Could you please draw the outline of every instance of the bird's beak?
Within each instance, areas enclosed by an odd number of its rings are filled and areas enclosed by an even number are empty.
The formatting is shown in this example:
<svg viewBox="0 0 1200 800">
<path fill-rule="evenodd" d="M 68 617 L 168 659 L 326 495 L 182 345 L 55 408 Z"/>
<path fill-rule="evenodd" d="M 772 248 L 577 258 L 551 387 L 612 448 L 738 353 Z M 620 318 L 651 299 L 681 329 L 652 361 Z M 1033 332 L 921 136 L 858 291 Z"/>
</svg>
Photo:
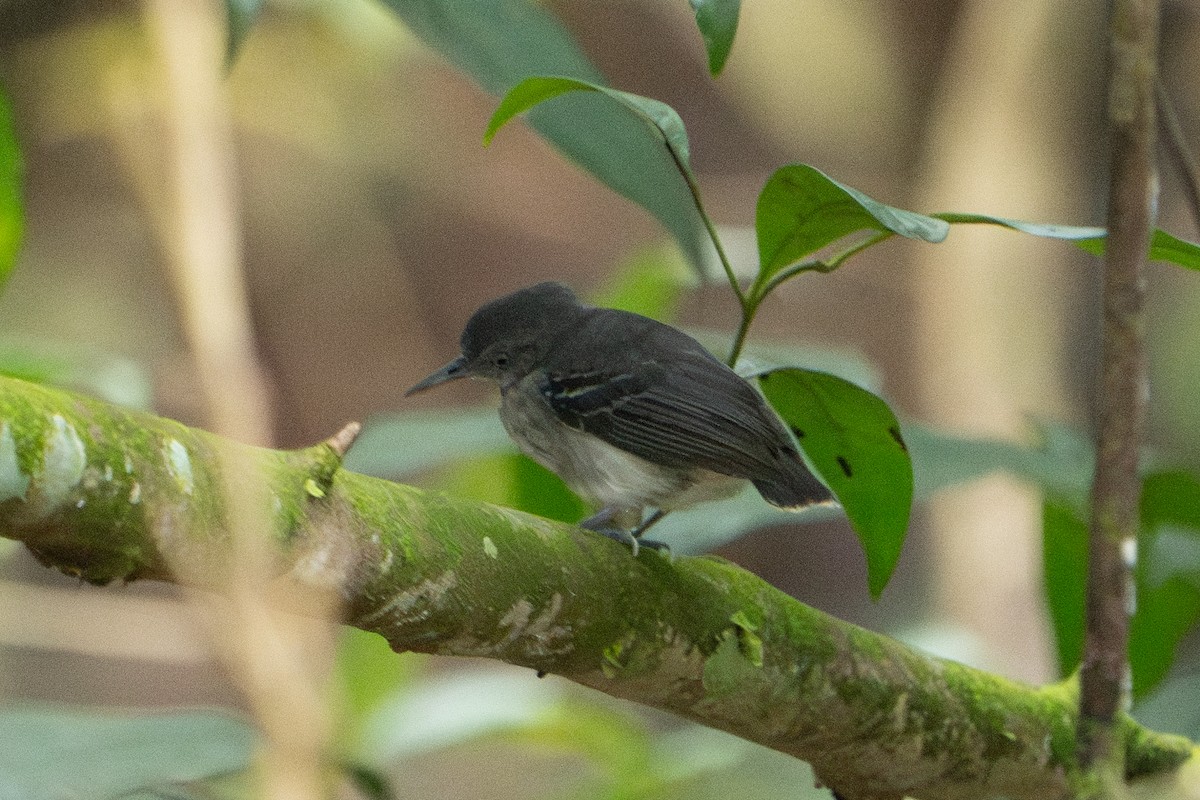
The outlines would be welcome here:
<svg viewBox="0 0 1200 800">
<path fill-rule="evenodd" d="M 460 356 L 439 369 L 408 389 L 405 393 L 405 397 L 418 393 L 445 382 L 468 376 L 466 357 Z"/>
</svg>

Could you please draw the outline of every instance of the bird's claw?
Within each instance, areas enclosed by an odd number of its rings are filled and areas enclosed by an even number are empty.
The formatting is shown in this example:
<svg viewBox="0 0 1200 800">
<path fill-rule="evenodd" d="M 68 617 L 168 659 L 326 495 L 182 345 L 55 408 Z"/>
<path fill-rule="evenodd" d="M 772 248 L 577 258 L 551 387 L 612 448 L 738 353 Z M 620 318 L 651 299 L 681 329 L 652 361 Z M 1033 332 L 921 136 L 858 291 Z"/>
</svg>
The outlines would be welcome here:
<svg viewBox="0 0 1200 800">
<path fill-rule="evenodd" d="M 631 531 L 614 524 L 614 514 L 606 510 L 602 511 L 580 523 L 581 527 L 594 531 L 606 537 L 626 545 L 631 550 L 633 557 L 637 557 L 642 546 L 665 554 L 668 559 L 674 561 L 668 545 L 658 541 L 639 538 L 640 534 L 647 526 L 641 525 Z"/>
</svg>

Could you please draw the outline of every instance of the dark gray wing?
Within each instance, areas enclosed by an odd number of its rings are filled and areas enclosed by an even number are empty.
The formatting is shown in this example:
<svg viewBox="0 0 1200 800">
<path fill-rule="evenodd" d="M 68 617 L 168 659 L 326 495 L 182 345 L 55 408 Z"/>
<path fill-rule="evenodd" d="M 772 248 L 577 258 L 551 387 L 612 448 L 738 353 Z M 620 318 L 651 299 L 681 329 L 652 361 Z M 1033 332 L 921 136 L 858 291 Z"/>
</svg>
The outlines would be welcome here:
<svg viewBox="0 0 1200 800">
<path fill-rule="evenodd" d="M 781 470 L 781 463 L 799 461 L 795 448 L 763 399 L 746 381 L 704 352 L 684 352 L 666 363 L 640 360 L 618 373 L 599 369 L 567 374 L 547 373 L 540 388 L 544 398 L 564 424 L 594 435 L 614 446 L 655 463 L 678 468 L 701 467 L 723 474 L 753 479 L 771 476 Z"/>
</svg>

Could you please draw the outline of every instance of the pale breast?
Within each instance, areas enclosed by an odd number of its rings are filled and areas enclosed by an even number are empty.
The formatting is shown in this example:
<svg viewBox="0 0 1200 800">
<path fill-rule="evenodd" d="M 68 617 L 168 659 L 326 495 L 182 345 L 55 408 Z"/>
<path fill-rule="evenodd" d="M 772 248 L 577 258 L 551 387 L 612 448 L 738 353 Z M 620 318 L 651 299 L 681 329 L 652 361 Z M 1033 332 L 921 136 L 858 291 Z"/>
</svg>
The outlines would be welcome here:
<svg viewBox="0 0 1200 800">
<path fill-rule="evenodd" d="M 523 391 L 523 384 L 504 393 L 500 409 L 500 417 L 509 435 L 523 452 L 562 478 L 575 492 L 596 505 L 624 508 L 656 508 L 674 510 L 705 501 L 725 498 L 737 493 L 746 481 L 697 468 L 682 470 L 660 466 L 613 446 L 594 436 L 563 424 L 536 391 Z"/>
</svg>

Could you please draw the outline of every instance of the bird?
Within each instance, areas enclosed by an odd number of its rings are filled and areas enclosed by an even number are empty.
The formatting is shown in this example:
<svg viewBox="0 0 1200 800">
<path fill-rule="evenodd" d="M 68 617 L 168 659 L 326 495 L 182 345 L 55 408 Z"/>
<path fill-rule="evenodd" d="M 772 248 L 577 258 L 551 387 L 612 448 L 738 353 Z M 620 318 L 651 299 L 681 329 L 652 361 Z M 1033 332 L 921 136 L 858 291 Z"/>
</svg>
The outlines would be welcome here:
<svg viewBox="0 0 1200 800">
<path fill-rule="evenodd" d="M 554 473 L 599 512 L 580 524 L 629 545 L 636 556 L 640 535 L 667 512 L 734 495 L 749 481 L 769 504 L 793 511 L 834 501 L 831 491 L 808 469 L 788 429 L 756 388 L 685 333 L 667 324 L 631 312 L 587 305 L 562 283 L 544 282 L 485 303 L 469 318 L 460 338 L 460 355 L 405 391 L 407 397 L 452 380 L 475 376 L 496 383 L 501 393 L 499 416 L 507 433 L 521 451 Z M 664 548 L 658 543 L 641 539 L 643 545 Z"/>
</svg>

